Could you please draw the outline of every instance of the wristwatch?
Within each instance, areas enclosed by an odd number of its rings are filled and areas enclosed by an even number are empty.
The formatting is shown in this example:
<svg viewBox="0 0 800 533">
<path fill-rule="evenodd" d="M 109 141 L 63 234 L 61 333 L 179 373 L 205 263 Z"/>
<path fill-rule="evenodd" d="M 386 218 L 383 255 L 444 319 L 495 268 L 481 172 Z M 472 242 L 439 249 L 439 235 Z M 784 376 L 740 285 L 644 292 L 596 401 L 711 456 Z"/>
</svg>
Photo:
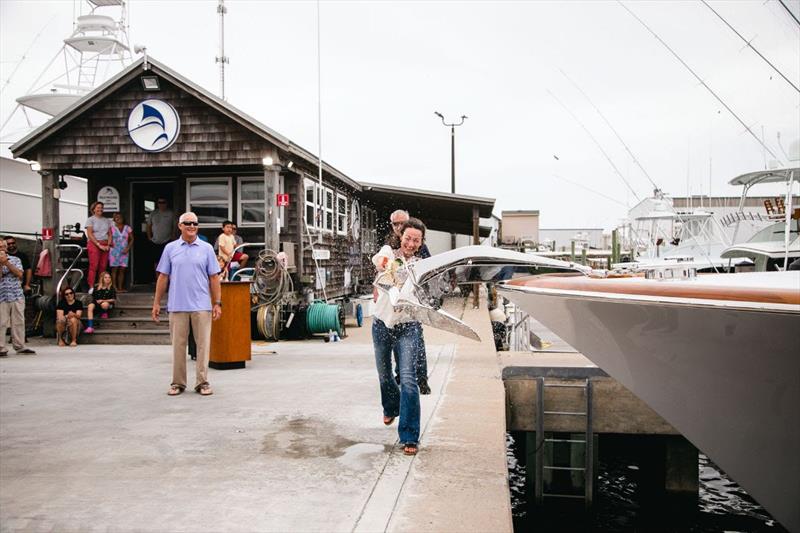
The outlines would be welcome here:
<svg viewBox="0 0 800 533">
<path fill-rule="evenodd" d="M 214 302 L 214 304 L 219 306 L 222 307 L 222 301 L 218 301 Z"/>
</svg>

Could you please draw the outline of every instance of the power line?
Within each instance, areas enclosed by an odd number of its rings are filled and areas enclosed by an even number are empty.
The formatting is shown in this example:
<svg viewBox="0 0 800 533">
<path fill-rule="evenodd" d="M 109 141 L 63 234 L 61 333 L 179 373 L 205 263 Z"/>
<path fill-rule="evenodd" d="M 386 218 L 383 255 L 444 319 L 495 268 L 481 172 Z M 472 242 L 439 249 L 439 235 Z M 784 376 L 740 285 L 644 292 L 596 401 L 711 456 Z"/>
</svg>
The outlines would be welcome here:
<svg viewBox="0 0 800 533">
<path fill-rule="evenodd" d="M 714 9 L 710 6 L 706 0 L 700 0 L 710 10 L 754 52 L 788 83 L 797 91 L 800 92 L 800 88 L 790 80 L 774 65 L 765 57 L 746 39 Z"/>
<path fill-rule="evenodd" d="M 673 49 L 641 19 L 619 0 L 618 1 L 619 5 L 621 6 L 658 40 L 699 82 L 704 87 L 709 91 L 712 95 L 744 128 L 775 160 L 781 160 L 751 129 L 705 82 Z"/>
</svg>

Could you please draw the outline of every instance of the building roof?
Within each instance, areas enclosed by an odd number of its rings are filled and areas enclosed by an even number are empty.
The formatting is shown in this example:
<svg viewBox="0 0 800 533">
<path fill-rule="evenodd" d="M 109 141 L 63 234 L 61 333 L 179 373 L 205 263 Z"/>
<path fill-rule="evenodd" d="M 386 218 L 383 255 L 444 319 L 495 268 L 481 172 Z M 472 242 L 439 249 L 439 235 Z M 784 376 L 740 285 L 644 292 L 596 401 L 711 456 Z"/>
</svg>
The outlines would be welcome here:
<svg viewBox="0 0 800 533">
<path fill-rule="evenodd" d="M 250 116 L 158 61 L 149 56 L 141 58 L 10 147 L 12 155 L 35 161 L 37 147 L 67 127 L 89 110 L 145 72 L 155 74 L 176 86 L 286 153 L 299 158 L 312 167 L 316 167 L 319 163 L 317 156 Z M 412 213 L 421 213 L 430 228 L 472 234 L 472 209 L 477 206 L 480 218 L 491 218 L 495 200 L 487 198 L 358 182 L 323 161 L 323 171 L 351 186 L 357 191 L 366 193 L 365 197 L 393 204 L 402 205 Z M 481 233 L 487 233 L 486 228 L 481 228 Z"/>
<path fill-rule="evenodd" d="M 306 161 L 310 165 L 314 166 L 318 165 L 318 159 L 314 154 L 225 101 L 150 56 L 141 58 L 79 100 L 59 114 L 11 146 L 10 150 L 14 156 L 32 160 L 36 159 L 33 149 L 66 127 L 88 110 L 145 71 L 149 71 L 162 77 L 280 149 Z M 341 180 L 357 190 L 362 189 L 360 184 L 334 167 L 322 161 L 324 171 Z"/>
<path fill-rule="evenodd" d="M 541 212 L 538 210 L 505 210 L 501 212 L 501 216 L 538 216 Z"/>
<path fill-rule="evenodd" d="M 363 199 L 390 205 L 396 205 L 400 208 L 407 210 L 413 216 L 417 216 L 423 219 L 427 227 L 432 230 L 448 231 L 468 235 L 473 233 L 471 224 L 473 207 L 478 209 L 479 218 L 491 218 L 493 207 L 496 199 L 424 190 L 362 182 Z M 481 235 L 488 234 L 487 228 L 481 227 Z"/>
</svg>

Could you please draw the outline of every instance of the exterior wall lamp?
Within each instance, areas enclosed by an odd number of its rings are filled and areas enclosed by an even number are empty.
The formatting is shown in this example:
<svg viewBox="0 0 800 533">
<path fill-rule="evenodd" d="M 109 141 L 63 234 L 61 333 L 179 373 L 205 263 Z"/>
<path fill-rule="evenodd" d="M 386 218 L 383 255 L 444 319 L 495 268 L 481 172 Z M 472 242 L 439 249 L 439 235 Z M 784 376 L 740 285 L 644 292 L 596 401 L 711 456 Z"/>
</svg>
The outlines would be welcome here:
<svg viewBox="0 0 800 533">
<path fill-rule="evenodd" d="M 160 91 L 160 86 L 159 77 L 152 75 L 148 75 L 146 76 L 141 76 L 140 79 L 142 87 L 145 91 Z"/>
</svg>

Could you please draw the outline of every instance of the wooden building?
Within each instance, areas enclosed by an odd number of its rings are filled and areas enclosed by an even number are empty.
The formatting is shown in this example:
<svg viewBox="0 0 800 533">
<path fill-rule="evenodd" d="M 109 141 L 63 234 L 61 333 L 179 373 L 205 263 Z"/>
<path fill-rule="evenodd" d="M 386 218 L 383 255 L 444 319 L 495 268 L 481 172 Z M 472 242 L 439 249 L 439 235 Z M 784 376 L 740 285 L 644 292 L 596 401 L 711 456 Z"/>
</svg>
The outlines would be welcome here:
<svg viewBox="0 0 800 533">
<path fill-rule="evenodd" d="M 38 162 L 41 167 L 43 227 L 60 228 L 57 198 L 59 177 L 68 174 L 87 178 L 87 204 L 101 196 L 108 199 L 105 212 L 120 211 L 136 233 L 130 273 L 133 284 L 148 284 L 155 278 L 153 251 L 146 238 L 145 221 L 159 198 L 166 198 L 176 216 L 186 210 L 198 213 L 201 234 L 213 242 L 226 218 L 238 223 L 239 233 L 247 243 L 267 243 L 288 253 L 299 289 L 318 291 L 324 287 L 328 299 L 350 294 L 371 283 L 373 273 L 368 260 L 388 230 L 389 213 L 403 207 L 426 222 L 430 228 L 479 235 L 478 217 L 490 217 L 495 200 L 360 183 L 324 162 L 320 181 L 318 157 L 152 58 L 142 58 L 10 148 L 15 157 Z M 276 207 L 276 194 L 288 194 L 288 206 Z M 50 241 L 50 251 L 57 258 L 58 248 Z M 262 245 L 249 250 L 253 256 Z"/>
</svg>

